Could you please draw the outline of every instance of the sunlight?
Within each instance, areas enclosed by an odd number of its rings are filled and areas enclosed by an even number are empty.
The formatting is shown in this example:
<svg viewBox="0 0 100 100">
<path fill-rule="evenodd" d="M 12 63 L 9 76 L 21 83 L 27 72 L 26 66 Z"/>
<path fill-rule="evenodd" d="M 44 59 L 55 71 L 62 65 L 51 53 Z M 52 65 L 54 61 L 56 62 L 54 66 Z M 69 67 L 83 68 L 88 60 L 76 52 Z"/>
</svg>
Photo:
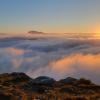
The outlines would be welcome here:
<svg viewBox="0 0 100 100">
<path fill-rule="evenodd" d="M 94 34 L 93 37 L 97 39 L 100 39 L 100 25 L 94 25 L 96 26 L 92 28 L 92 33 Z"/>
<path fill-rule="evenodd" d="M 97 36 L 98 35 L 100 34 L 100 25 L 96 26 L 94 29 L 94 34 L 95 32 Z"/>
</svg>

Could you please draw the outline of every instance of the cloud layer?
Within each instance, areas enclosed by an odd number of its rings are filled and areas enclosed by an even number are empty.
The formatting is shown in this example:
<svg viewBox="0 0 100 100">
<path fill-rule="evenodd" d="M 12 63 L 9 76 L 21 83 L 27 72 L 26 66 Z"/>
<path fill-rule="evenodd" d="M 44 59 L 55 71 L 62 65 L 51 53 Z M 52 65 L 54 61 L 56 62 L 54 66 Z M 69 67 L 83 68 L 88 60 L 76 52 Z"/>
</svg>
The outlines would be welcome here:
<svg viewBox="0 0 100 100">
<path fill-rule="evenodd" d="M 41 75 L 45 75 L 53 77 L 57 79 L 64 78 L 68 76 L 78 77 L 85 77 L 90 79 L 97 83 L 100 83 L 100 77 L 99 79 L 100 73 L 100 40 L 98 39 L 78 39 L 74 38 L 70 39 L 66 38 L 39 38 L 31 40 L 26 38 L 26 39 L 19 38 L 15 39 L 11 39 L 4 39 L 0 40 L 0 73 L 17 71 L 21 72 L 25 72 L 32 77 L 36 77 Z"/>
</svg>

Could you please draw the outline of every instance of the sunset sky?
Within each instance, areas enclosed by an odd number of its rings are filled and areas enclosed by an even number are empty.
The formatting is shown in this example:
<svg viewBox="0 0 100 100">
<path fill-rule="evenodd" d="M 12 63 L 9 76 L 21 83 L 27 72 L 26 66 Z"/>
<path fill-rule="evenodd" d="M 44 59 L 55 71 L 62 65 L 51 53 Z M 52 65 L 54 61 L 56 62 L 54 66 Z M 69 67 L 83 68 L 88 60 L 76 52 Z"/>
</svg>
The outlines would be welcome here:
<svg viewBox="0 0 100 100">
<path fill-rule="evenodd" d="M 46 32 L 51 33 L 91 33 L 91 32 L 96 33 L 100 33 L 100 0 L 0 0 L 0 33 L 22 33 L 26 32 L 30 30 L 34 30 Z"/>
</svg>

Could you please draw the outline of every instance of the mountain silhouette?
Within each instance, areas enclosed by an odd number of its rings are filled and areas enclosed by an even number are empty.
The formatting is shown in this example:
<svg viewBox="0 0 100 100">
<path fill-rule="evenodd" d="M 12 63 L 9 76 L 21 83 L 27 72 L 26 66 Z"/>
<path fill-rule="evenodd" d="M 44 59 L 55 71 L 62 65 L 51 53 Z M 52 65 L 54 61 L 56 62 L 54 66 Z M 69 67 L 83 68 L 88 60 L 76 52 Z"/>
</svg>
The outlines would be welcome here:
<svg viewBox="0 0 100 100">
<path fill-rule="evenodd" d="M 100 86 L 93 83 L 89 80 L 85 79 L 86 78 L 77 79 L 70 77 L 64 78 L 66 79 L 62 79 L 58 81 L 55 80 L 55 79 L 45 76 L 40 76 L 36 78 L 33 79 L 28 76 L 24 73 L 12 72 L 14 73 L 8 73 L 0 74 L 0 100 L 36 100 L 34 99 L 39 100 L 99 100 L 100 98 Z"/>
<path fill-rule="evenodd" d="M 43 32 L 35 31 L 32 30 L 27 33 L 29 34 L 45 34 Z"/>
</svg>

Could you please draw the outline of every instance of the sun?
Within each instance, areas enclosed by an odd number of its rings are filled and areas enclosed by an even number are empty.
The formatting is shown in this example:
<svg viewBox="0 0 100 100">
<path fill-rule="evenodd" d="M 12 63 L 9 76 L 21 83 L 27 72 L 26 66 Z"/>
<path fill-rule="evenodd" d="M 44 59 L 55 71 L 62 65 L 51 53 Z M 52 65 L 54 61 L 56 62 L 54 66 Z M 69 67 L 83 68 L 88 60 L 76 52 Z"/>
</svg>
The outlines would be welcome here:
<svg viewBox="0 0 100 100">
<path fill-rule="evenodd" d="M 100 26 L 98 26 L 94 28 L 94 32 L 92 33 L 99 34 L 100 34 Z"/>
<path fill-rule="evenodd" d="M 92 26 L 91 33 L 93 33 L 92 37 L 93 36 L 95 38 L 100 39 L 100 25 L 95 25 L 93 28 Z"/>
</svg>

